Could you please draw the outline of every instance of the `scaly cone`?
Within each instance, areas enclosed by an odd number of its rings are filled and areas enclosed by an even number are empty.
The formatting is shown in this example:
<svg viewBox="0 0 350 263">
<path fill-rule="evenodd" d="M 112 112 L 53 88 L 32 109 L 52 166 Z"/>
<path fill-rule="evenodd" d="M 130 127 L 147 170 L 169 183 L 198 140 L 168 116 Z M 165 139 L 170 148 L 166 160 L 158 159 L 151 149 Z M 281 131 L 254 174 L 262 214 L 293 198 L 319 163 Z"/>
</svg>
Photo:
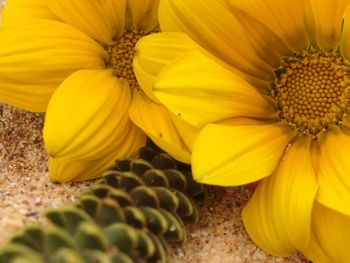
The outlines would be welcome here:
<svg viewBox="0 0 350 263">
<path fill-rule="evenodd" d="M 105 172 L 102 178 L 79 196 L 79 200 L 76 204 L 68 205 L 58 209 L 47 209 L 46 216 L 50 222 L 48 226 L 28 226 L 0 249 L 0 263 L 38 263 L 42 262 L 63 263 L 116 263 L 149 262 L 169 262 L 164 242 L 176 242 L 182 244 L 186 238 L 184 223 L 196 223 L 198 219 L 198 212 L 194 203 L 193 199 L 203 200 L 205 193 L 203 185 L 194 182 L 189 171 L 189 166 L 176 162 L 167 154 L 158 152 L 150 148 L 142 148 L 139 153 L 139 159 L 130 159 L 118 160 L 113 168 Z"/>
</svg>

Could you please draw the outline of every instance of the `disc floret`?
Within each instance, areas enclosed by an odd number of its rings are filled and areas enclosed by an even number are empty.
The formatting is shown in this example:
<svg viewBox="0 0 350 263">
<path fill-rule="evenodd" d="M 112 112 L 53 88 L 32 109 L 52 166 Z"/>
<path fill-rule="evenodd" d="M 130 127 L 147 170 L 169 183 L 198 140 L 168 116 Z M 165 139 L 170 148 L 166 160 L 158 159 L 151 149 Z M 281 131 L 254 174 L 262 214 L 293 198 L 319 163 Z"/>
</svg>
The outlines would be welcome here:
<svg viewBox="0 0 350 263">
<path fill-rule="evenodd" d="M 279 116 L 282 122 L 287 122 L 290 126 L 294 127 L 301 133 L 316 136 L 320 132 L 327 129 L 332 125 L 342 125 L 343 118 L 347 114 L 349 106 L 349 95 L 350 89 L 348 77 L 349 62 L 337 54 L 333 53 L 327 53 L 317 50 L 311 50 L 293 54 L 283 60 L 281 64 L 275 72 L 276 76 L 273 91 L 273 96 L 279 109 Z"/>
<path fill-rule="evenodd" d="M 143 31 L 132 30 L 128 30 L 111 45 L 107 47 L 107 51 L 109 56 L 108 66 L 113 69 L 113 72 L 116 77 L 127 80 L 129 84 L 130 88 L 138 88 L 137 80 L 134 73 L 132 64 L 135 53 L 135 46 L 139 39 L 148 34 Z"/>
</svg>

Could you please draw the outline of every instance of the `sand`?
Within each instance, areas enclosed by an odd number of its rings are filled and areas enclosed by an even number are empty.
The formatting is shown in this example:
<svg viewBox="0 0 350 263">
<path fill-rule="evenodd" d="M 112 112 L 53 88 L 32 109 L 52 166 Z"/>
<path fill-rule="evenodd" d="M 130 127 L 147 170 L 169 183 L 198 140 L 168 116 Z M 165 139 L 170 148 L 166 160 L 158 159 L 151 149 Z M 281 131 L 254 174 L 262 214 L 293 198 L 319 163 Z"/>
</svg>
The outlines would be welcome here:
<svg viewBox="0 0 350 263">
<path fill-rule="evenodd" d="M 0 245 L 6 242 L 8 238 L 25 225 L 36 222 L 45 223 L 42 212 L 46 207 L 58 207 L 67 202 L 74 202 L 76 195 L 83 189 L 93 182 L 59 184 L 50 182 L 48 175 L 48 157 L 42 139 L 42 130 L 44 119 L 44 114 L 26 112 L 4 104 L 0 104 L 0 228 L 2 233 L 0 237 Z M 243 187 L 229 188 L 219 188 L 209 187 L 208 192 L 208 199 L 203 205 L 199 204 L 201 218 L 197 226 L 188 226 L 188 240 L 182 248 L 174 246 L 168 250 L 171 256 L 171 262 L 199 262 L 203 263 L 210 262 L 226 263 L 233 262 L 307 262 L 301 255 L 296 254 L 287 258 L 272 257 L 256 247 L 245 231 L 242 222 L 240 215 L 242 208 L 249 198 L 250 194 L 249 190 Z"/>
</svg>

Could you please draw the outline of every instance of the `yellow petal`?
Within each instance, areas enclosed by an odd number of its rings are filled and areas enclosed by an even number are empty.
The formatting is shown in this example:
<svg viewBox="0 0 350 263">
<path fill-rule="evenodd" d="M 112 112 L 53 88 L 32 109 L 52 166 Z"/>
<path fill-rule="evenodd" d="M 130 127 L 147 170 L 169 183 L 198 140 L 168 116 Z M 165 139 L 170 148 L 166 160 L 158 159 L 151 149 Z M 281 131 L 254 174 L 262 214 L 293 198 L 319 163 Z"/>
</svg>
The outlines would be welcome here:
<svg viewBox="0 0 350 263">
<path fill-rule="evenodd" d="M 232 186 L 245 184 L 256 181 L 269 175 L 273 172 L 279 161 L 287 145 L 296 134 L 296 132 L 286 125 L 278 124 L 269 124 L 256 121 L 255 125 L 251 124 L 234 126 L 211 124 L 207 125 L 200 133 L 195 143 L 192 155 L 192 165 L 193 175 L 196 180 L 203 183 L 208 184 L 227 186 Z"/>
<path fill-rule="evenodd" d="M 33 19 L 43 19 L 60 20 L 48 7 L 45 1 L 39 0 L 8 0 L 2 12 L 1 25 L 3 27 L 5 27 L 28 23 L 28 20 Z"/>
<path fill-rule="evenodd" d="M 74 0 L 67 1 L 65 0 L 51 0 L 47 1 L 48 5 L 53 12 L 64 21 L 73 26 L 81 30 L 91 37 L 96 39 L 104 43 L 111 43 L 114 36 L 118 36 L 122 34 L 124 30 L 126 6 L 126 0 L 110 0 L 96 1 Z"/>
<path fill-rule="evenodd" d="M 100 69 L 105 67 L 105 60 L 107 55 L 103 48 L 86 35 L 66 24 L 60 22 L 45 20 L 33 20 L 27 24 L 9 28 L 5 28 L 0 31 L 0 96 L 2 101 L 27 110 L 36 111 L 45 111 L 49 100 L 52 94 L 61 82 L 72 73 L 80 69 Z"/>
<path fill-rule="evenodd" d="M 322 204 L 345 214 L 350 215 L 350 176 L 349 178 L 350 170 L 350 163 L 348 159 L 350 146 L 350 136 L 345 133 L 337 126 L 326 132 L 326 135 L 321 137 L 319 141 L 321 150 L 321 155 L 319 159 L 320 164 L 318 178 L 319 186 L 320 188 L 318 193 L 317 200 Z"/>
<path fill-rule="evenodd" d="M 126 131 L 131 124 L 128 115 L 128 111 L 131 104 L 131 97 L 129 87 L 127 82 L 114 77 L 111 70 L 82 70 L 73 74 L 62 83 L 53 96 L 49 104 L 47 111 L 43 134 L 47 150 L 52 157 L 64 159 L 90 159 L 95 160 L 114 151 L 110 145 L 122 144 Z"/>
<path fill-rule="evenodd" d="M 232 11 L 237 18 L 241 23 L 243 29 L 250 43 L 259 57 L 264 61 L 265 61 L 274 68 L 279 67 L 282 57 L 290 53 L 289 49 L 277 35 L 267 27 L 246 13 L 236 8 L 232 8 Z"/>
<path fill-rule="evenodd" d="M 200 45 L 216 56 L 230 65 L 249 75 L 265 80 L 270 80 L 273 76 L 273 69 L 256 54 L 240 23 L 230 10 L 216 1 L 206 0 L 165 0 L 160 2 L 159 19 L 162 31 L 180 31 L 186 33 Z"/>
<path fill-rule="evenodd" d="M 200 47 L 184 33 L 176 32 L 167 32 L 163 33 L 159 33 L 151 34 L 140 39 L 137 43 L 135 48 L 136 52 L 133 62 L 133 68 L 139 84 L 146 94 L 155 101 L 158 101 L 153 93 L 153 89 L 155 78 L 164 67 L 187 51 L 199 49 Z"/>
<path fill-rule="evenodd" d="M 85 176 L 86 180 L 100 177 L 102 172 L 107 169 L 113 165 L 113 160 L 112 156 L 108 156 L 108 160 L 102 159 L 101 160 L 83 161 L 62 160 L 59 158 L 55 158 L 49 157 L 49 173 L 50 179 L 54 182 L 58 182 L 62 183 L 72 181 L 78 181 L 77 177 L 81 176 Z"/>
<path fill-rule="evenodd" d="M 158 74 L 154 88 L 154 95 L 174 113 L 187 122 L 197 127 L 201 127 L 206 124 L 228 118 L 241 116 L 263 118 L 272 118 L 276 116 L 276 110 L 272 105 L 259 94 L 257 90 L 232 72 L 226 69 L 200 52 L 195 51 L 187 53 L 172 63 Z"/>
<path fill-rule="evenodd" d="M 159 147 L 163 149 L 176 159 L 183 162 L 190 162 L 190 153 L 183 141 L 177 130 L 167 109 L 163 106 L 154 102 L 144 95 L 135 90 L 133 93 L 133 99 L 129 114 L 132 121 L 146 133 Z"/>
<path fill-rule="evenodd" d="M 59 183 L 67 182 L 73 180 L 76 175 L 76 172 L 84 169 L 86 162 L 85 165 L 81 162 L 68 162 L 70 161 L 63 162 L 56 158 L 49 157 L 49 173 L 50 179 L 54 182 L 61 182 Z"/>
<path fill-rule="evenodd" d="M 47 105 L 58 84 L 57 85 L 49 84 L 42 83 L 41 85 L 33 84 L 22 83 L 6 82 L 0 80 L 0 96 L 1 100 L 9 104 L 29 111 L 38 112 L 46 112 Z"/>
<path fill-rule="evenodd" d="M 112 152 L 105 155 L 102 158 L 94 160 L 68 160 L 60 158 L 54 158 L 50 157 L 49 162 L 49 171 L 51 180 L 59 182 L 76 181 L 82 181 L 101 177 L 103 171 L 112 166 L 117 159 L 134 157 L 139 149 L 145 145 L 146 138 L 140 129 L 134 125 L 129 125 L 124 134 L 122 145 L 118 142 L 110 145 Z"/>
<path fill-rule="evenodd" d="M 147 32 L 154 30 L 158 27 L 158 12 L 159 0 L 126 0 L 127 2 L 126 23 L 126 27 L 131 29 L 135 29 Z"/>
<path fill-rule="evenodd" d="M 309 243 L 307 248 L 301 251 L 303 252 L 303 253 L 306 257 L 314 262 L 330 263 L 334 263 L 325 253 L 319 242 L 313 233 L 311 231 Z"/>
<path fill-rule="evenodd" d="M 269 253 L 276 256 L 286 256 L 298 250 L 305 249 L 308 244 L 311 230 L 311 217 L 313 204 L 317 189 L 316 175 L 313 168 L 310 150 L 311 139 L 310 136 L 303 136 L 295 141 L 289 150 L 280 162 L 277 168 L 272 175 L 267 178 L 262 180 L 253 196 L 243 210 L 242 215 L 243 221 L 248 232 L 257 245 Z"/>
<path fill-rule="evenodd" d="M 321 205 L 316 202 L 313 213 L 312 224 L 312 229 L 315 239 L 311 241 L 309 248 L 302 252 L 314 262 L 331 263 L 337 262 L 342 263 L 350 262 L 349 235 L 350 237 L 350 217 L 340 213 Z"/>
<path fill-rule="evenodd" d="M 290 49 L 295 51 L 300 50 L 307 49 L 310 44 L 306 25 L 305 24 L 305 5 L 307 1 L 303 0 L 286 0 L 282 1 L 278 0 L 262 0 L 258 1 L 252 0 L 239 1 L 233 0 L 228 0 L 228 1 L 232 7 L 238 8 L 245 12 L 265 25 L 269 28 L 278 36 L 282 39 L 282 40 Z"/>
<path fill-rule="evenodd" d="M 347 59 L 350 59 L 350 5 L 348 4 L 344 14 L 344 22 L 342 32 L 340 47 L 340 50 L 343 57 Z"/>
<path fill-rule="evenodd" d="M 78 181 L 88 180 L 88 179 L 100 177 L 101 175 L 99 171 L 104 171 L 106 168 L 107 164 L 109 164 L 107 168 L 111 166 L 110 163 L 115 163 L 116 160 L 122 158 L 136 158 L 137 154 L 140 149 L 146 145 L 146 137 L 142 130 L 140 130 L 136 125 L 132 124 L 125 130 L 122 140 L 110 145 L 112 152 L 107 155 L 104 159 L 104 162 L 99 162 L 101 166 L 94 165 L 94 167 L 88 168 L 78 176 L 74 179 Z M 106 166 L 102 166 L 101 165 L 104 165 L 106 162 Z"/>
<path fill-rule="evenodd" d="M 312 10 L 314 18 L 315 24 L 316 40 L 318 47 L 326 51 L 335 50 L 338 48 L 341 34 L 342 21 L 344 14 L 345 9 L 349 2 L 349 0 L 331 0 L 333 1 L 325 0 L 310 0 Z"/>
<path fill-rule="evenodd" d="M 196 138 L 198 137 L 200 130 L 194 126 L 186 122 L 173 113 L 169 112 L 170 115 L 173 121 L 175 126 L 183 141 L 189 150 L 192 152 Z"/>
<path fill-rule="evenodd" d="M 315 21 L 311 3 L 309 0 L 307 1 L 305 1 L 305 22 L 308 33 L 310 40 L 310 45 L 314 47 L 317 47 L 316 34 L 315 29 L 316 31 L 315 25 Z"/>
</svg>

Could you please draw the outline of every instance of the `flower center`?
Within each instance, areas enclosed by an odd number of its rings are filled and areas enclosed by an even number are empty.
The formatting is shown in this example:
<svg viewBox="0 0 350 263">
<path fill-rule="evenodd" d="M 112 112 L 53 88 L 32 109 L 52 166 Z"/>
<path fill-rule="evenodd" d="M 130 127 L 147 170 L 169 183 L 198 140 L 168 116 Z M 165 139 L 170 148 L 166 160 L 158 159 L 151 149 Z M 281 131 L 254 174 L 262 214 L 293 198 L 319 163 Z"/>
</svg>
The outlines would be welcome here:
<svg viewBox="0 0 350 263">
<path fill-rule="evenodd" d="M 133 64 L 132 66 L 135 50 L 135 46 L 139 39 L 148 33 L 143 32 L 139 32 L 134 30 L 125 31 L 123 35 L 114 43 L 112 45 L 108 46 L 107 50 L 109 57 L 108 66 L 113 69 L 113 72 L 116 77 L 125 79 L 128 81 L 130 88 L 138 88 L 137 81 L 133 69 Z"/>
<path fill-rule="evenodd" d="M 297 53 L 282 61 L 281 65 L 275 72 L 275 83 L 272 94 L 278 106 L 280 119 L 293 127 L 297 128 L 299 132 L 309 134 L 316 136 L 320 131 L 325 130 L 331 125 L 341 125 L 344 115 L 349 107 L 349 82 L 346 76 L 349 74 L 348 70 L 350 62 L 334 54 L 327 54 L 317 50 L 309 50 L 311 51 Z"/>
</svg>

